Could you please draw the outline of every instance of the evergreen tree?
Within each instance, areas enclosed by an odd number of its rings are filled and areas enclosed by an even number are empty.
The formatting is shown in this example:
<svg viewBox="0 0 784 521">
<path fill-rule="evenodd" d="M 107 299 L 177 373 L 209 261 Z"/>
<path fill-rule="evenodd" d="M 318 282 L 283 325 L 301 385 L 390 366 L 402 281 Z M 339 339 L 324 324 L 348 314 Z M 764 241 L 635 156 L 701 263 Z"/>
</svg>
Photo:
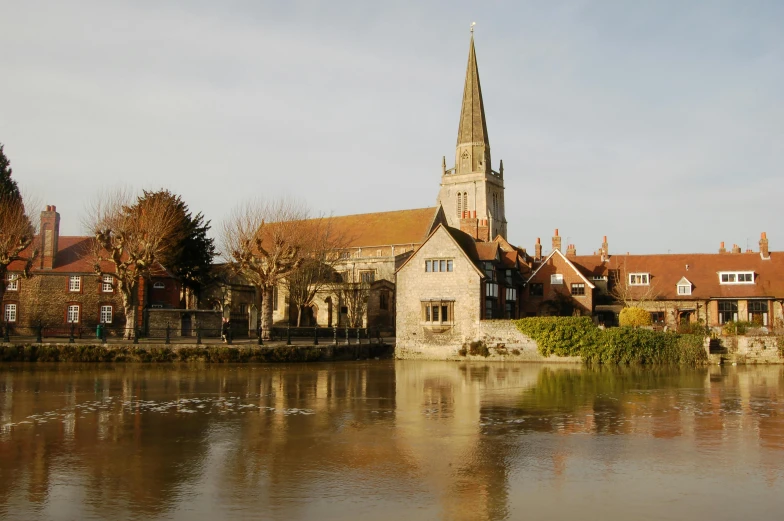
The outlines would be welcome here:
<svg viewBox="0 0 784 521">
<path fill-rule="evenodd" d="M 10 204 L 11 201 L 21 202 L 21 195 L 15 181 L 11 178 L 12 170 L 10 167 L 10 162 L 4 153 L 4 145 L 0 142 L 0 199 L 6 204 Z"/>
</svg>

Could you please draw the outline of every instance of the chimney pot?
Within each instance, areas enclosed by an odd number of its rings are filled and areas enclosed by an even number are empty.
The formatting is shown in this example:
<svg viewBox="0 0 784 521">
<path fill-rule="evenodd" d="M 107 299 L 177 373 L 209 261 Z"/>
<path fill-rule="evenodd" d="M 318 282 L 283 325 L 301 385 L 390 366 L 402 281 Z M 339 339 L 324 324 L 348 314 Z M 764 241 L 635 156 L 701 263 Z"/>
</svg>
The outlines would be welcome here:
<svg viewBox="0 0 784 521">
<path fill-rule="evenodd" d="M 536 239 L 536 244 L 541 244 L 541 239 L 539 238 Z"/>
<path fill-rule="evenodd" d="M 557 229 L 555 229 L 555 231 L 554 235 L 557 236 L 559 235 L 559 230 Z"/>
<path fill-rule="evenodd" d="M 762 232 L 761 235 L 761 239 L 767 239 L 766 232 Z"/>
</svg>

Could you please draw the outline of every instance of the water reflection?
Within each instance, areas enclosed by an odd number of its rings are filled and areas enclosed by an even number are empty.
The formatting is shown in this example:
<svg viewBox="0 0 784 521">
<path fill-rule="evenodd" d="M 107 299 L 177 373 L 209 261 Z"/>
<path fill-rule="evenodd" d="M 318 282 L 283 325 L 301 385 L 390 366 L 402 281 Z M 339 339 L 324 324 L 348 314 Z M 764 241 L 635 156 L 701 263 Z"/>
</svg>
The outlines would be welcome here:
<svg viewBox="0 0 784 521">
<path fill-rule="evenodd" d="M 592 369 L 557 366 L 383 361 L 369 363 L 251 366 L 4 366 L 0 377 L 0 517 L 11 519 L 205 519 L 243 517 L 282 519 L 495 519 L 584 517 L 589 504 L 591 516 L 646 519 L 709 517 L 720 519 L 762 516 L 776 505 L 782 491 L 784 454 L 784 369 L 777 367 L 678 369 Z"/>
</svg>

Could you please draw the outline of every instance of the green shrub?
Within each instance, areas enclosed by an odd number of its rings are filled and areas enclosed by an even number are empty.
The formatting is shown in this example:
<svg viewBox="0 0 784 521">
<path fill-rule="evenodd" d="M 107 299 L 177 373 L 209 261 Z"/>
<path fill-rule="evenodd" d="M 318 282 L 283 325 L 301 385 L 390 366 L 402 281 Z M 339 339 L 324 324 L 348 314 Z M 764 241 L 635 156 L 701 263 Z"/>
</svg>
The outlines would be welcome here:
<svg viewBox="0 0 784 521">
<path fill-rule="evenodd" d="M 624 307 L 619 314 L 619 326 L 633 327 L 652 326 L 652 321 L 651 316 L 649 312 L 639 307 Z"/>
<path fill-rule="evenodd" d="M 631 327 L 598 329 L 588 317 L 533 317 L 514 321 L 519 330 L 537 342 L 539 352 L 544 356 L 581 356 L 586 363 L 631 365 L 632 364 L 699 364 L 707 362 L 707 355 L 703 347 L 703 336 L 656 331 Z"/>
<path fill-rule="evenodd" d="M 726 335 L 745 335 L 748 329 L 755 326 L 752 322 L 744 321 L 731 321 L 725 323 L 722 328 L 723 333 Z"/>
</svg>

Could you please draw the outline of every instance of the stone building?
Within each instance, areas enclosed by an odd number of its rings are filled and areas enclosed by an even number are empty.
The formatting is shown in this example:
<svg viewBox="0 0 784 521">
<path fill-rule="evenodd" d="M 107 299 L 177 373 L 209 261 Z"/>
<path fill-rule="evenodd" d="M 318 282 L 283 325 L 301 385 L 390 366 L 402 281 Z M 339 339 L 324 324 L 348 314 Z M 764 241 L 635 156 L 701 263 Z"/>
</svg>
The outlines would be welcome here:
<svg viewBox="0 0 784 521">
<path fill-rule="evenodd" d="M 113 276 L 114 266 L 109 262 L 101 262 L 101 268 L 106 275 L 99 277 L 94 270 L 94 243 L 92 237 L 64 236 L 59 235 L 60 215 L 54 206 L 48 206 L 41 213 L 40 235 L 33 244 L 39 246 L 40 254 L 35 260 L 30 278 L 22 278 L 24 263 L 16 260 L 9 265 L 5 283 L 6 287 L 2 303 L 3 321 L 21 333 L 41 324 L 49 329 L 70 329 L 71 325 L 82 328 L 94 328 L 99 323 L 111 328 L 119 328 L 125 325 L 124 306 Z M 137 327 L 144 327 L 144 311 L 150 308 L 170 308 L 179 306 L 180 285 L 161 267 L 157 276 L 139 283 Z M 29 257 L 31 251 L 22 252 L 22 257 Z"/>
</svg>

